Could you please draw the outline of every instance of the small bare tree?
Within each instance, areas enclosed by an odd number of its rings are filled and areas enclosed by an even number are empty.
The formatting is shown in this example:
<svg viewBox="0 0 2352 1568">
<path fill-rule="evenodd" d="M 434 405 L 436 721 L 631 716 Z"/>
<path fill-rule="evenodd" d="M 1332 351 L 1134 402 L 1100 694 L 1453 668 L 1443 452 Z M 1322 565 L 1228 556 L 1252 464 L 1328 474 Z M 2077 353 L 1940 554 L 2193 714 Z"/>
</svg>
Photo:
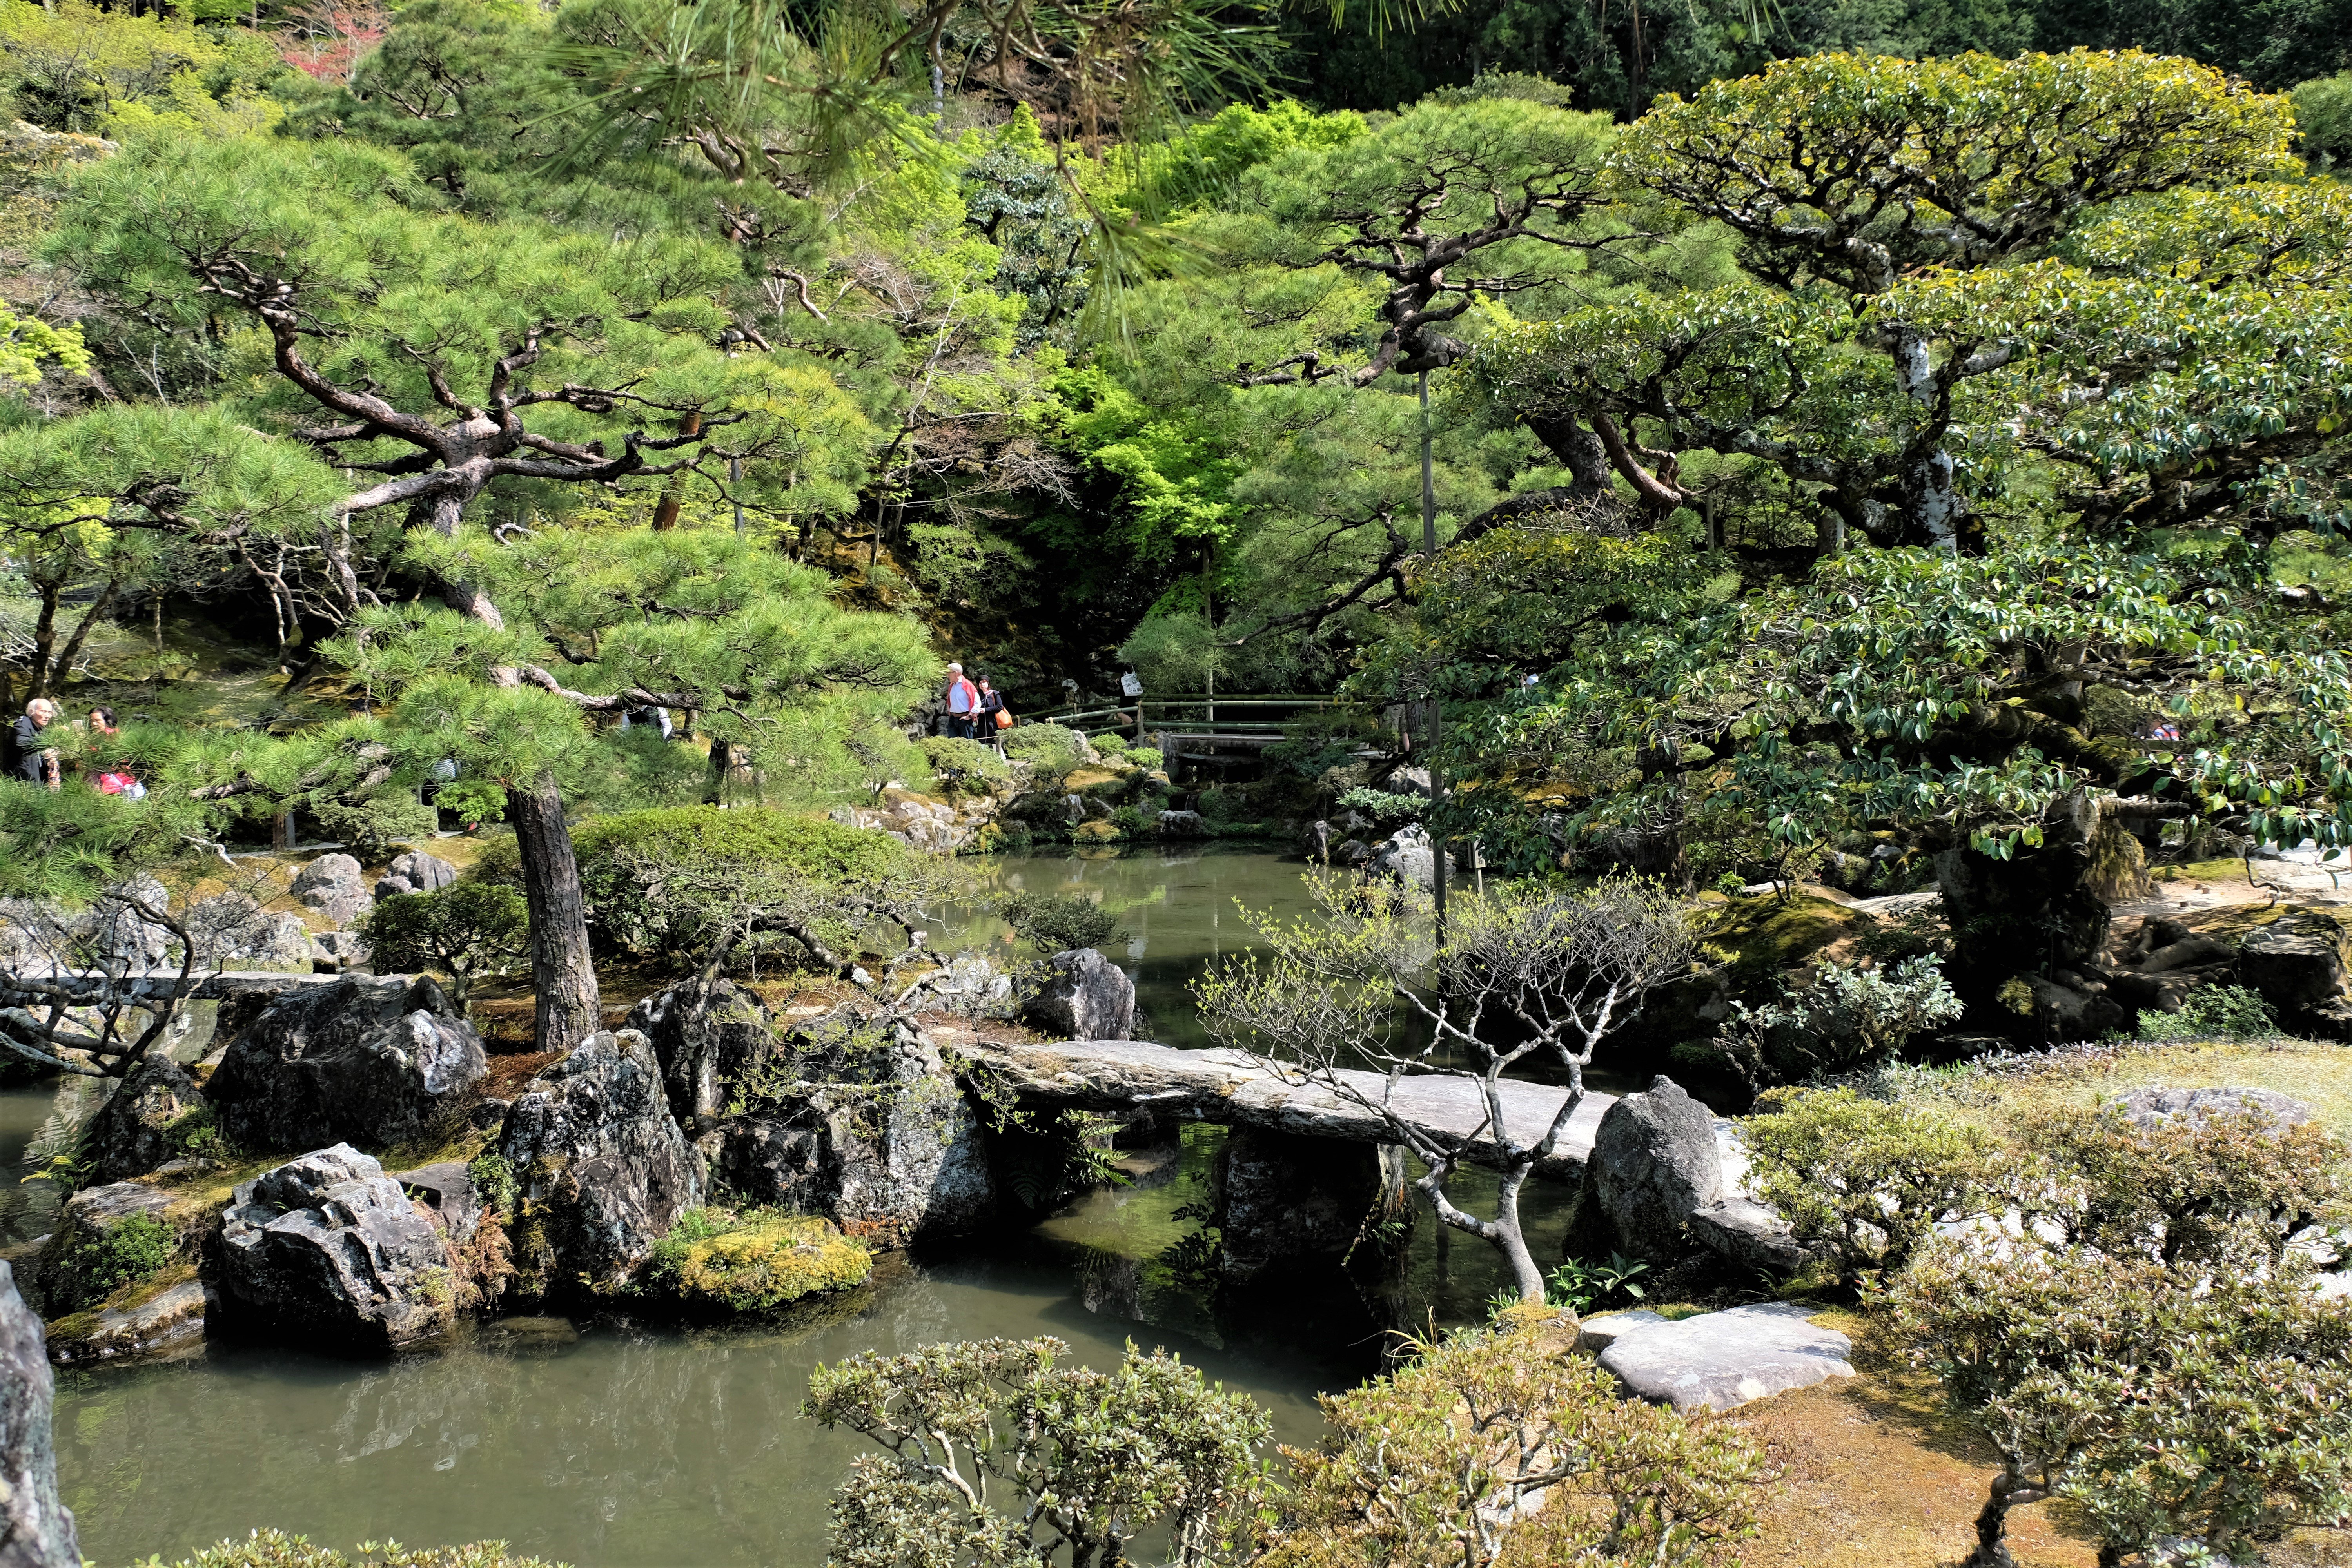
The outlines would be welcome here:
<svg viewBox="0 0 2352 1568">
<path fill-rule="evenodd" d="M 1443 1223 L 1487 1241 L 1505 1257 L 1523 1300 L 1542 1301 L 1545 1285 L 1526 1242 L 1518 1213 L 1519 1191 L 1539 1163 L 1557 1154 L 1585 1094 L 1583 1074 L 1602 1037 L 1640 1014 L 1649 990 L 1688 966 L 1696 948 L 1683 909 L 1661 889 L 1632 879 L 1609 879 L 1582 890 L 1515 883 L 1458 904 L 1443 946 L 1432 946 L 1419 898 L 1317 871 L 1307 876 L 1320 915 L 1287 923 L 1265 912 L 1243 911 L 1265 949 L 1228 957 L 1192 987 L 1211 1034 L 1300 1083 L 1316 1086 L 1381 1117 L 1391 1135 L 1427 1166 L 1416 1184 Z M 1480 1113 L 1466 1131 L 1448 1131 L 1409 1117 L 1395 1097 L 1405 1078 L 1435 1073 L 1470 1085 Z M 1539 1061 L 1565 1069 L 1566 1094 L 1539 1126 L 1510 1124 L 1502 1082 L 1514 1067 Z M 1496 1216 L 1480 1219 L 1452 1201 L 1447 1184 L 1467 1163 L 1493 1167 L 1502 1178 Z"/>
<path fill-rule="evenodd" d="M 0 950 L 8 972 L 0 975 L 0 1050 L 43 1068 L 94 1078 L 126 1078 L 158 1043 L 168 1039 L 190 994 L 202 983 L 203 942 L 169 907 L 167 892 L 151 879 L 140 878 L 101 892 L 85 912 L 66 912 L 49 904 L 10 900 L 0 907 Z"/>
</svg>

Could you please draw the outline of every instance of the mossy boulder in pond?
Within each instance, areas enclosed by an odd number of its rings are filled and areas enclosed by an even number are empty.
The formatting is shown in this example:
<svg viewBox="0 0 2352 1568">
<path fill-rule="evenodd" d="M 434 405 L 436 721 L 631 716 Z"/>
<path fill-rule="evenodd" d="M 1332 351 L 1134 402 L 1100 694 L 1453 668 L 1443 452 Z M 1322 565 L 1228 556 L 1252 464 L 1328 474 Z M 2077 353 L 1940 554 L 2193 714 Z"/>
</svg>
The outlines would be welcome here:
<svg viewBox="0 0 2352 1568">
<path fill-rule="evenodd" d="M 742 1312 L 769 1310 L 806 1298 L 852 1288 L 864 1282 L 874 1266 L 870 1253 L 824 1218 L 761 1211 L 740 1215 L 711 1207 L 688 1211 L 656 1248 L 649 1273 L 653 1283 L 685 1304 Z"/>
</svg>

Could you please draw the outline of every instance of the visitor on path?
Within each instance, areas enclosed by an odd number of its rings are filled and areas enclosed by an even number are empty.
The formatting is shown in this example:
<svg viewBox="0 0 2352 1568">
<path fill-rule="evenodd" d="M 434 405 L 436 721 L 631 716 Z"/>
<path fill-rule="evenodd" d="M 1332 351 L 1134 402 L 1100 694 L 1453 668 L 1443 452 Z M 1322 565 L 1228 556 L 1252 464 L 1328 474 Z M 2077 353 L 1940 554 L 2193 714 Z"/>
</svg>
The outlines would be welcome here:
<svg viewBox="0 0 2352 1568">
<path fill-rule="evenodd" d="M 56 747 L 45 745 L 43 733 L 58 716 L 57 705 L 45 698 L 32 699 L 13 726 L 13 766 L 19 778 L 57 790 L 61 781 L 60 761 Z"/>
<path fill-rule="evenodd" d="M 659 706 L 640 706 L 623 709 L 619 729 L 625 732 L 637 726 L 656 728 L 665 742 L 675 738 L 675 727 L 667 708 Z"/>
<path fill-rule="evenodd" d="M 1011 727 L 1012 719 L 1002 694 L 993 689 L 989 679 L 983 676 L 977 682 L 977 720 L 980 740 L 1003 752 L 1004 749 L 1003 731 Z"/>
<path fill-rule="evenodd" d="M 87 727 L 94 742 L 100 742 L 97 752 L 98 768 L 91 780 L 101 793 L 123 795 L 133 799 L 143 798 L 148 792 L 125 763 L 102 744 L 106 740 L 120 737 L 119 724 L 111 707 L 97 706 L 90 710 Z"/>
<path fill-rule="evenodd" d="M 946 691 L 946 734 L 951 738 L 973 739 L 975 734 L 975 718 L 979 704 L 977 689 L 965 677 L 962 665 L 951 662 L 946 668 L 949 680 Z"/>
</svg>

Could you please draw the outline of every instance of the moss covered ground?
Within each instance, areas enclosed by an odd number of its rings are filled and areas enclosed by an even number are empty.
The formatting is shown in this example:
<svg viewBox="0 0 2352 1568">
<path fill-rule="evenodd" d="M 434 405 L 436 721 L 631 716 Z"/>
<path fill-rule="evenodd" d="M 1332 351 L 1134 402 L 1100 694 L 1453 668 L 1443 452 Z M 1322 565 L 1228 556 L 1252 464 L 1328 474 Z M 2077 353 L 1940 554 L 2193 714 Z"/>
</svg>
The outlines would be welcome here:
<svg viewBox="0 0 2352 1568">
<path fill-rule="evenodd" d="M 690 1211 L 656 1249 L 650 1274 L 657 1286 L 685 1305 L 742 1312 L 769 1310 L 807 1298 L 851 1289 L 865 1282 L 873 1269 L 872 1255 L 827 1219 L 759 1210 L 741 1214 L 711 1208 Z"/>
</svg>

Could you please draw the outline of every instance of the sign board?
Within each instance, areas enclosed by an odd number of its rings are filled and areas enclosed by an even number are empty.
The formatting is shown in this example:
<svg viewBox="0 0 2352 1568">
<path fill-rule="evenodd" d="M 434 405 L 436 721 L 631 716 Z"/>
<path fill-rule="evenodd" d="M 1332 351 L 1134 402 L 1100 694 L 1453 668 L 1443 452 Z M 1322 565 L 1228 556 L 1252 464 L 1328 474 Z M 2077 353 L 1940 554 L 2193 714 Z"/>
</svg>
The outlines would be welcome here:
<svg viewBox="0 0 2352 1568">
<path fill-rule="evenodd" d="M 1139 677 L 1129 671 L 1120 676 L 1120 686 L 1122 694 L 1125 698 L 1133 699 L 1140 698 L 1143 694 L 1143 688 Z"/>
</svg>

